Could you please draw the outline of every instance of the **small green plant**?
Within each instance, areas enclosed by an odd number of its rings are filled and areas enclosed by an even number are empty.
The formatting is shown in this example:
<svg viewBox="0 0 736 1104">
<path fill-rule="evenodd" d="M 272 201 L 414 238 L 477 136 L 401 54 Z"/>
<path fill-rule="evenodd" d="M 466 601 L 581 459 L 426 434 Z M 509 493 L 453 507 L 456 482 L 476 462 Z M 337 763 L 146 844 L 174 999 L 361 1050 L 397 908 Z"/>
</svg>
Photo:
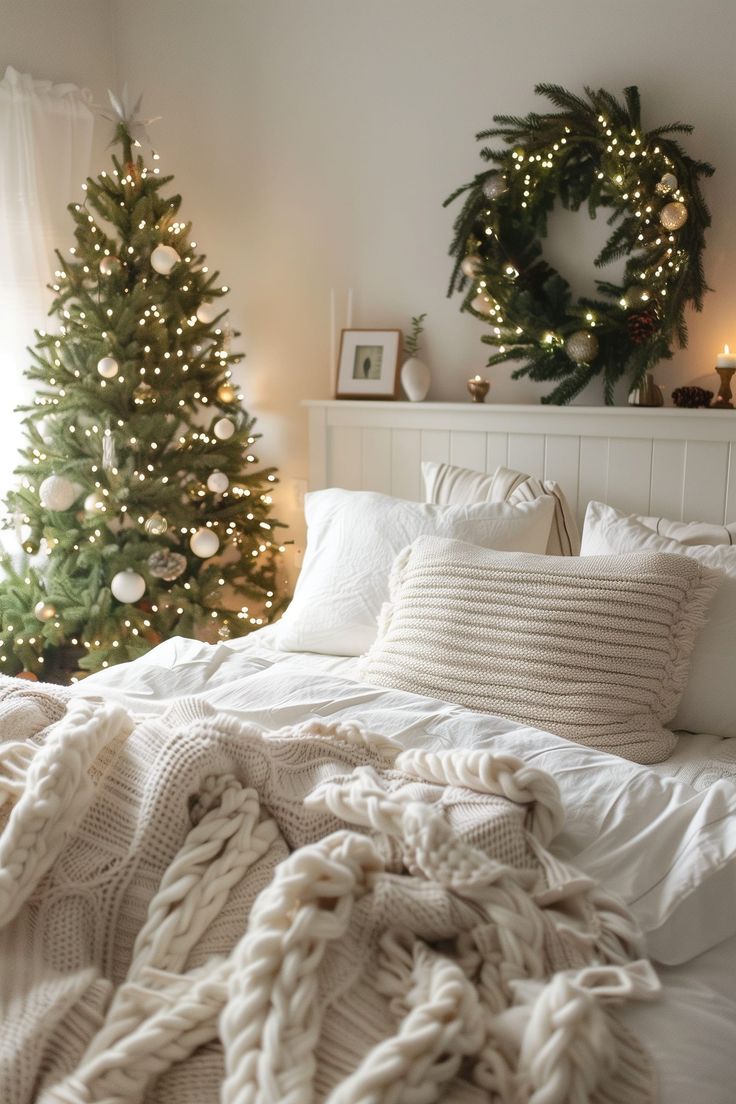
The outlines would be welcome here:
<svg viewBox="0 0 736 1104">
<path fill-rule="evenodd" d="M 404 344 L 404 354 L 407 359 L 413 358 L 418 356 L 420 348 L 420 337 L 424 329 L 422 324 L 427 314 L 423 313 L 411 319 L 411 331 L 410 335 L 406 337 Z"/>
</svg>

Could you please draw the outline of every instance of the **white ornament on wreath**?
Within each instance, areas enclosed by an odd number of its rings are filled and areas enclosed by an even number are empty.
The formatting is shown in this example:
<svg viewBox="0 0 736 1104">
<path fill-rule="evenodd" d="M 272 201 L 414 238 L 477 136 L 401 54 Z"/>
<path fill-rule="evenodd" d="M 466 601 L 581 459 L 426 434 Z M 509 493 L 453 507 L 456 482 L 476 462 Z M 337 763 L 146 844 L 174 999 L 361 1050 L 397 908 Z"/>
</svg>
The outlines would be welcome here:
<svg viewBox="0 0 736 1104">
<path fill-rule="evenodd" d="M 228 477 L 223 471 L 215 470 L 209 476 L 207 480 L 207 487 L 211 492 L 221 494 L 227 491 L 230 482 Z"/>
<path fill-rule="evenodd" d="M 203 559 L 212 557 L 219 550 L 219 539 L 216 534 L 210 528 L 202 527 L 191 536 L 189 544 L 191 549 L 194 554 Z"/>
<path fill-rule="evenodd" d="M 101 377 L 108 380 L 116 377 L 119 370 L 118 362 L 112 356 L 105 356 L 98 361 L 97 366 L 97 370 Z"/>
<path fill-rule="evenodd" d="M 139 601 L 145 592 L 146 586 L 144 578 L 137 572 L 131 569 L 125 569 L 114 576 L 111 582 L 111 592 L 118 601 L 124 604 L 130 604 Z"/>
<path fill-rule="evenodd" d="M 208 325 L 213 322 L 221 312 L 222 308 L 217 303 L 210 301 L 204 301 L 197 309 L 196 314 L 197 320 L 203 324 Z"/>
<path fill-rule="evenodd" d="M 158 244 L 152 252 L 150 259 L 152 268 L 158 273 L 162 275 L 169 275 L 175 266 L 179 263 L 181 259 L 178 253 L 171 245 Z"/>
<path fill-rule="evenodd" d="M 39 487 L 39 499 L 42 507 L 54 511 L 61 512 L 70 508 L 77 497 L 78 491 L 74 484 L 65 477 L 53 474 L 42 481 Z"/>
<path fill-rule="evenodd" d="M 216 422 L 214 426 L 214 435 L 220 440 L 227 440 L 235 433 L 235 426 L 231 419 L 224 417 Z"/>
</svg>

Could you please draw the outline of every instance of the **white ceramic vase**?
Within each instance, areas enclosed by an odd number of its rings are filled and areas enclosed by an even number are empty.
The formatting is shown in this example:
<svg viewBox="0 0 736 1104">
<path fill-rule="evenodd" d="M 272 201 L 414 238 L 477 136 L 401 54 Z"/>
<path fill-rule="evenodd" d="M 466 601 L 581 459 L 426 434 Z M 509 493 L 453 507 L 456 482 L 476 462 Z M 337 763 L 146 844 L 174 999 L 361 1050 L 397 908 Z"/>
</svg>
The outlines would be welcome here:
<svg viewBox="0 0 736 1104">
<path fill-rule="evenodd" d="M 418 358 L 412 357 L 405 361 L 401 369 L 400 378 L 402 387 L 408 399 L 413 402 L 423 401 L 427 396 L 431 382 L 431 375 L 428 366 Z"/>
</svg>

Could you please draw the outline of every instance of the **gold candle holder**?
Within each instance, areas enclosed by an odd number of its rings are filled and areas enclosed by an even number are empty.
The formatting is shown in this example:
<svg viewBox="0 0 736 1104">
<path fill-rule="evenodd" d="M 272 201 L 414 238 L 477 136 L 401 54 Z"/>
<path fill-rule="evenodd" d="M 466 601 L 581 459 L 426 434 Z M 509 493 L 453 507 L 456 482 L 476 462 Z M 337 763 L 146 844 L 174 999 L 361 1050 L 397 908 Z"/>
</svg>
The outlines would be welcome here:
<svg viewBox="0 0 736 1104">
<path fill-rule="evenodd" d="M 734 409 L 733 398 L 731 387 L 731 379 L 736 371 L 736 367 L 730 366 L 719 366 L 717 365 L 715 369 L 720 378 L 720 385 L 718 393 L 712 404 L 712 408 L 717 409 Z"/>
<path fill-rule="evenodd" d="M 477 375 L 467 381 L 467 388 L 472 398 L 473 402 L 478 403 L 483 403 L 490 388 L 490 382 L 479 375 Z"/>
</svg>

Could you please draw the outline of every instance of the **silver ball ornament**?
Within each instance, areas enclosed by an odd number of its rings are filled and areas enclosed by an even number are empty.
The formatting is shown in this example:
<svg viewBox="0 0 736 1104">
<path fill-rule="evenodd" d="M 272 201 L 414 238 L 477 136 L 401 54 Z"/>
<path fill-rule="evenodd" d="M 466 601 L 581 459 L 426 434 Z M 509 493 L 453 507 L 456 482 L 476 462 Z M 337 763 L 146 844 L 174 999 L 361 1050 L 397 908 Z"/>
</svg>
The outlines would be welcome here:
<svg viewBox="0 0 736 1104">
<path fill-rule="evenodd" d="M 34 616 L 41 622 L 47 622 L 53 619 L 56 615 L 57 611 L 55 606 L 51 603 L 47 601 L 41 600 L 34 607 Z"/>
<path fill-rule="evenodd" d="M 98 361 L 97 368 L 99 375 L 105 379 L 112 379 L 117 376 L 119 369 L 118 362 L 111 356 L 105 356 Z"/>
<path fill-rule="evenodd" d="M 144 527 L 146 533 L 152 536 L 161 536 L 166 533 L 168 526 L 168 521 L 160 512 L 156 511 L 149 517 L 145 520 Z"/>
<path fill-rule="evenodd" d="M 150 259 L 152 268 L 158 273 L 162 275 L 169 275 L 175 266 L 179 263 L 181 259 L 178 253 L 171 245 L 158 244 L 152 252 Z"/>
<path fill-rule="evenodd" d="M 582 330 L 574 333 L 565 341 L 565 351 L 570 360 L 577 364 L 589 364 L 595 359 L 599 350 L 599 343 L 597 337 L 589 331 Z"/>
<path fill-rule="evenodd" d="M 72 482 L 63 476 L 52 474 L 42 481 L 39 487 L 39 499 L 42 506 L 47 509 L 59 512 L 69 509 L 77 497 L 78 491 Z"/>
<path fill-rule="evenodd" d="M 461 270 L 465 276 L 473 279 L 478 275 L 482 261 L 480 256 L 476 254 L 469 254 L 463 258 L 460 266 Z"/>
<path fill-rule="evenodd" d="M 196 312 L 196 316 L 199 322 L 207 325 L 213 322 L 221 312 L 221 307 L 216 303 L 211 301 L 207 301 L 200 304 Z"/>
<path fill-rule="evenodd" d="M 107 255 L 102 257 L 99 263 L 99 270 L 101 275 L 108 277 L 115 275 L 121 268 L 121 261 L 115 256 Z"/>
<path fill-rule="evenodd" d="M 214 470 L 209 476 L 207 480 L 207 487 L 211 492 L 221 494 L 227 491 L 230 482 L 228 476 L 219 470 Z"/>
<path fill-rule="evenodd" d="M 123 604 L 130 604 L 139 601 L 145 592 L 146 587 L 144 578 L 137 572 L 131 569 L 125 569 L 114 576 L 111 582 L 111 591 L 114 597 Z"/>
<path fill-rule="evenodd" d="M 508 185 L 505 177 L 501 173 L 494 172 L 487 177 L 482 186 L 483 193 L 487 199 L 494 200 L 505 194 L 508 190 Z"/>
<path fill-rule="evenodd" d="M 685 204 L 679 201 L 675 201 L 665 205 L 659 213 L 659 220 L 665 230 L 672 231 L 678 230 L 686 223 L 688 216 L 688 212 Z"/>
<path fill-rule="evenodd" d="M 205 527 L 201 527 L 191 537 L 189 542 L 192 552 L 199 557 L 203 559 L 209 558 L 217 552 L 219 548 L 219 539 L 213 530 Z"/>
<path fill-rule="evenodd" d="M 214 426 L 214 435 L 220 440 L 227 440 L 235 433 L 235 426 L 231 418 L 223 417 L 216 422 Z"/>
</svg>

